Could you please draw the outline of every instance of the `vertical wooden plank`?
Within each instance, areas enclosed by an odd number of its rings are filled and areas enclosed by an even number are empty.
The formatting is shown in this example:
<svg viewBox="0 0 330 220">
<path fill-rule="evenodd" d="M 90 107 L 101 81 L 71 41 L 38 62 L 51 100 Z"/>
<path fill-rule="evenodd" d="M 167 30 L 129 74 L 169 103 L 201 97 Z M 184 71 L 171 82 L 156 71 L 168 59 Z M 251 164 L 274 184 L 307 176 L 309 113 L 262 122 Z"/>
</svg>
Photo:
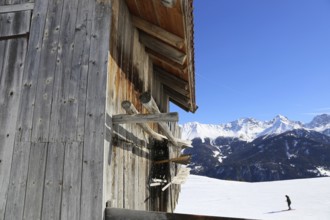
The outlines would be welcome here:
<svg viewBox="0 0 330 220">
<path fill-rule="evenodd" d="M 19 39 L 12 39 L 7 41 L 4 55 L 5 59 L 2 68 L 2 72 L 0 80 L 0 126 L 0 177 L 0 218 L 4 216 L 10 173 L 13 153 L 14 145 L 15 133 L 19 102 L 20 94 L 20 89 L 22 81 L 22 76 L 23 66 L 26 50 L 26 39 L 23 38 Z"/>
<path fill-rule="evenodd" d="M 124 174 L 124 208 L 128 209 L 132 209 L 131 205 L 132 195 L 131 189 L 132 185 L 132 182 L 130 178 L 132 176 L 130 164 L 131 162 L 130 157 L 130 153 L 132 150 L 132 145 L 130 144 L 128 144 L 124 152 Z"/>
<path fill-rule="evenodd" d="M 28 170 L 28 174 L 26 194 L 24 203 L 24 207 L 23 220 L 34 220 L 41 219 L 42 203 L 44 183 L 45 173 L 45 168 L 47 157 L 47 143 L 33 143 L 31 147 L 30 157 L 29 161 Z"/>
<path fill-rule="evenodd" d="M 32 129 L 32 141 L 40 141 L 44 142 L 48 141 L 51 109 L 53 94 L 54 76 L 57 59 L 58 49 L 59 51 L 58 42 L 61 29 L 61 19 L 63 8 L 63 0 L 49 0 L 49 4 L 47 14 L 45 28 L 43 35 L 43 41 L 41 51 L 41 57 L 39 69 L 38 68 L 39 73 L 36 91 L 35 105 L 34 108 Z"/>
<path fill-rule="evenodd" d="M 112 143 L 112 139 L 111 137 L 109 138 L 110 135 L 112 135 L 112 130 L 107 130 L 111 128 L 108 127 L 108 122 L 107 120 L 106 135 L 104 146 L 104 166 L 103 171 L 104 169 L 103 190 L 104 188 L 103 193 L 104 200 L 107 206 L 111 205 L 111 184 L 112 184 L 111 180 L 112 176 L 111 169 L 111 163 Z M 109 117 L 108 115 L 105 117 Z"/>
<path fill-rule="evenodd" d="M 93 21 L 90 54 L 90 59 L 88 75 L 87 99 L 86 108 L 85 130 L 83 158 L 82 187 L 81 214 L 81 219 L 103 219 L 103 209 L 105 206 L 105 202 L 103 202 L 103 173 L 105 118 L 106 85 L 107 79 L 107 61 L 108 56 L 111 15 L 110 6 L 111 8 L 111 2 L 95 2 L 95 13 Z"/>
<path fill-rule="evenodd" d="M 119 174 L 118 173 L 118 159 L 119 161 L 118 154 L 118 146 L 113 145 L 112 150 L 112 187 L 112 188 L 111 207 L 114 207 L 119 208 L 118 201 L 118 197 L 119 183 L 117 180 Z"/>
<path fill-rule="evenodd" d="M 5 54 L 7 41 L 5 40 L 0 40 L 0 51 L 2 51 L 2 56 L 0 56 L 0 83 L 1 85 L 2 77 L 3 73 L 4 73 L 3 69 L 3 65 L 5 61 L 6 58 Z"/>
<path fill-rule="evenodd" d="M 57 59 L 55 68 L 53 92 L 50 129 L 49 141 L 72 141 L 76 139 L 76 130 L 77 114 L 78 98 L 79 78 L 73 77 L 71 73 L 72 67 L 71 65 L 73 56 L 75 27 L 78 7 L 78 0 L 64 0 L 63 5 L 62 19 L 60 25 L 61 30 L 59 35 Z"/>
<path fill-rule="evenodd" d="M 78 89 L 72 93 L 76 93 L 77 103 L 75 111 L 77 111 L 77 120 L 75 124 L 76 137 L 75 139 L 78 141 L 84 141 L 85 126 L 86 106 L 87 83 L 88 69 L 89 62 L 90 46 L 92 27 L 92 21 L 93 17 L 94 5 L 93 1 L 87 0 L 80 0 L 78 6 L 77 18 L 75 30 L 74 47 L 72 63 L 72 67 L 71 78 L 77 81 L 76 89 Z"/>
<path fill-rule="evenodd" d="M 21 220 L 23 216 L 24 205 L 26 188 L 30 150 L 31 142 L 16 142 L 14 147 L 13 158 L 14 163 L 12 163 L 10 181 L 8 192 L 6 207 L 5 219 L 10 219 Z"/>
<path fill-rule="evenodd" d="M 44 185 L 42 205 L 42 210 L 41 217 L 42 219 L 53 220 L 60 219 L 61 209 L 61 201 L 63 181 L 63 175 L 64 153 L 64 143 L 59 142 L 55 143 L 49 143 L 48 146 L 46 168 L 45 181 Z"/>
<path fill-rule="evenodd" d="M 139 181 L 141 173 L 140 172 L 141 165 L 140 158 L 136 155 L 134 156 L 135 160 L 135 179 L 134 183 L 135 199 L 135 209 L 137 210 L 141 210 L 140 201 L 141 200 L 143 200 L 141 195 L 141 191 L 139 185 Z"/>
<path fill-rule="evenodd" d="M 119 55 L 118 48 L 119 48 L 118 41 L 119 19 L 121 19 L 119 11 L 121 0 L 113 0 L 112 5 L 112 12 L 110 40 L 110 59 L 109 68 L 110 66 L 108 81 L 109 79 L 108 86 L 109 104 L 109 108 L 107 108 L 109 115 L 116 114 L 118 108 L 119 90 L 119 72 L 120 70 L 118 64 Z M 119 143 L 117 139 L 112 145 L 111 170 L 112 175 L 111 180 L 111 207 L 115 207 L 120 208 L 120 196 L 119 192 L 120 188 L 120 173 L 119 171 L 121 162 L 119 157 L 120 153 Z"/>
<path fill-rule="evenodd" d="M 136 155 L 134 154 L 135 148 L 133 148 L 131 154 L 131 164 L 132 176 L 131 180 L 132 184 L 131 183 L 132 193 L 132 209 L 137 209 L 137 204 L 136 202 L 138 198 L 138 190 L 139 192 L 138 185 L 138 164 L 136 160 Z"/>
<path fill-rule="evenodd" d="M 44 25 L 45 27 L 47 9 L 49 0 L 45 0 L 41 1 L 38 1 L 35 5 L 32 17 L 29 42 L 28 49 L 24 66 L 22 89 L 20 102 L 18 123 L 17 126 L 18 131 L 17 134 L 18 138 L 22 141 L 30 141 L 31 137 L 32 126 L 33 114 L 35 103 L 35 97 L 37 85 L 37 80 L 39 72 L 38 70 L 40 62 L 42 39 L 43 41 Z"/>
<path fill-rule="evenodd" d="M 139 209 L 144 210 L 145 210 L 145 199 L 147 198 L 145 192 L 145 174 L 146 176 L 145 170 L 146 160 L 142 155 L 139 159 L 139 186 L 138 186 L 140 190 L 139 207 Z"/>
<path fill-rule="evenodd" d="M 67 143 L 65 147 L 64 169 L 63 184 L 63 188 L 61 210 L 61 219 L 79 220 L 80 218 L 81 189 L 81 180 L 82 164 L 82 160 L 83 142 L 73 142 L 71 143 Z"/>
<path fill-rule="evenodd" d="M 130 171 L 129 174 L 129 205 L 130 209 L 134 209 L 134 201 L 135 199 L 134 194 L 135 196 L 134 191 L 135 175 L 134 169 L 132 169 L 131 165 L 133 162 L 133 152 L 132 154 L 133 147 L 131 147 L 129 153 L 129 162 L 128 166 Z"/>
<path fill-rule="evenodd" d="M 117 200 L 118 206 L 119 208 L 123 208 L 124 207 L 123 202 L 123 189 L 124 185 L 123 172 L 123 149 L 122 149 L 124 145 L 123 143 L 118 143 L 122 146 L 119 146 L 117 150 L 118 150 L 118 155 L 117 153 L 118 161 L 118 175 L 116 178 L 118 183 Z"/>
</svg>

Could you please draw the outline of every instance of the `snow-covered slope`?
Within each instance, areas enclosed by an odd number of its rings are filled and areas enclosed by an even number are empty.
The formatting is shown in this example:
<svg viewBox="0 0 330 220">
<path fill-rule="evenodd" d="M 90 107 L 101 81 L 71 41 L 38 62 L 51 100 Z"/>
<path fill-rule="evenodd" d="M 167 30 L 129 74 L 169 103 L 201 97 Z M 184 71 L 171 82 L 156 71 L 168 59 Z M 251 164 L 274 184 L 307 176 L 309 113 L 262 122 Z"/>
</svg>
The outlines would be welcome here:
<svg viewBox="0 0 330 220">
<path fill-rule="evenodd" d="M 319 115 L 313 118 L 313 120 L 309 123 L 305 125 L 307 129 L 308 128 L 319 132 L 322 131 L 323 131 L 327 129 L 330 129 L 330 115 L 324 114 L 320 115 Z"/>
<path fill-rule="evenodd" d="M 187 123 L 182 126 L 182 138 L 184 139 L 191 140 L 198 137 L 203 140 L 206 138 L 214 139 L 218 137 L 235 137 L 245 141 L 251 142 L 256 138 L 261 136 L 279 134 L 283 133 L 290 130 L 299 129 L 314 130 L 320 132 L 324 131 L 330 128 L 330 115 L 323 114 L 315 117 L 312 122 L 305 125 L 300 122 L 290 120 L 286 117 L 281 115 L 276 116 L 275 118 L 269 121 L 259 121 L 255 119 L 251 118 L 243 118 L 229 123 L 216 125 L 208 124 L 203 124 L 196 122 L 191 122 Z"/>
<path fill-rule="evenodd" d="M 182 185 L 178 204 L 175 212 L 216 216 L 231 217 L 236 217 L 253 219 L 286 220 L 330 220 L 330 177 L 270 182 L 254 183 L 237 182 L 220 180 L 199 176 L 190 175 L 186 183 Z M 289 195 L 292 201 L 292 211 L 287 211 L 287 207 L 285 195 Z"/>
</svg>

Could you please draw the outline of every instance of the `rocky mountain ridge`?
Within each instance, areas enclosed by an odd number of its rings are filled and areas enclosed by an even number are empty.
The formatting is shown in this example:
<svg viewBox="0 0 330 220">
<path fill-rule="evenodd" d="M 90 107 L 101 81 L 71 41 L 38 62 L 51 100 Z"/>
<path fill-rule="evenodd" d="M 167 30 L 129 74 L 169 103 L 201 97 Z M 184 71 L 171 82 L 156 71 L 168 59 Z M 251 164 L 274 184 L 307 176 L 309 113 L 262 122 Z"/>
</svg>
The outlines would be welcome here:
<svg viewBox="0 0 330 220">
<path fill-rule="evenodd" d="M 184 150 L 184 154 L 192 154 L 192 160 L 190 166 L 192 173 L 221 179 L 249 181 L 252 182 L 317 177 L 324 176 L 330 176 L 330 140 L 329 131 L 330 119 L 329 115 L 321 115 L 315 117 L 309 124 L 303 124 L 299 122 L 293 122 L 282 116 L 277 116 L 273 120 L 266 122 L 262 122 L 251 119 L 243 119 L 223 125 L 211 126 L 205 126 L 194 123 L 194 125 L 198 127 L 185 133 L 191 135 L 193 131 L 200 131 L 197 129 L 203 128 L 200 138 L 196 132 L 196 137 L 192 139 L 194 148 Z M 211 127 L 214 133 L 206 131 Z M 220 135 L 216 137 L 216 133 Z"/>
<path fill-rule="evenodd" d="M 304 124 L 302 122 L 289 120 L 286 116 L 278 115 L 273 119 L 269 121 L 261 121 L 251 118 L 242 118 L 228 123 L 216 125 L 210 124 L 204 124 L 196 122 L 191 122 L 187 123 L 182 126 L 182 138 L 185 139 L 192 140 L 195 138 L 200 138 L 203 140 L 206 138 L 214 139 L 218 137 L 229 137 L 238 138 L 244 141 L 250 142 L 257 138 L 261 136 L 279 134 L 283 133 L 290 130 L 299 129 L 314 130 L 320 132 L 324 132 L 329 133 L 330 127 L 330 115 L 326 114 L 315 116 L 310 123 Z"/>
</svg>

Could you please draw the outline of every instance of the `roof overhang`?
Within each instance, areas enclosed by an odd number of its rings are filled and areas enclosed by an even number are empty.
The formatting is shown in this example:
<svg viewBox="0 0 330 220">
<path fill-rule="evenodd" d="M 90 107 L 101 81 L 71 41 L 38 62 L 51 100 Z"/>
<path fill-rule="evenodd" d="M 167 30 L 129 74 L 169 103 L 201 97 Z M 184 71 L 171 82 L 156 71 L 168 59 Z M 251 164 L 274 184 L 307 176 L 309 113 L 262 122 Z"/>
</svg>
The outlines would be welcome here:
<svg viewBox="0 0 330 220">
<path fill-rule="evenodd" d="M 139 40 L 145 47 L 147 52 L 153 63 L 155 74 L 158 74 L 161 81 L 164 86 L 164 90 L 169 97 L 171 101 L 186 111 L 195 112 L 197 108 L 195 97 L 195 80 L 194 57 L 193 5 L 193 0 L 125 0 L 130 11 L 133 25 L 139 30 Z"/>
</svg>

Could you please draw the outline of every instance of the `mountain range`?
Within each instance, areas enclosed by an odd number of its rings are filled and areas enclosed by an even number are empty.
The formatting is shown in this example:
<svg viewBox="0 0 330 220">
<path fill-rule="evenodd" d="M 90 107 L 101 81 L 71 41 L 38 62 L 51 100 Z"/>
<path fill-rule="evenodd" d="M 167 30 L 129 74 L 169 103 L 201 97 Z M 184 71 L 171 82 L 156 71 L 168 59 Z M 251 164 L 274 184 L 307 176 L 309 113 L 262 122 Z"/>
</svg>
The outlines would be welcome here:
<svg viewBox="0 0 330 220">
<path fill-rule="evenodd" d="M 269 121 L 259 121 L 252 118 L 239 119 L 229 123 L 217 125 L 203 124 L 195 122 L 187 123 L 182 126 L 182 134 L 183 138 L 192 140 L 193 148 L 184 149 L 184 154 L 192 154 L 192 159 L 190 165 L 191 173 L 221 179 L 248 181 L 253 182 L 315 177 L 326 176 L 330 176 L 330 115 L 326 114 L 316 116 L 310 123 L 304 124 L 298 121 L 291 121 L 287 117 L 280 115 Z"/>
</svg>

